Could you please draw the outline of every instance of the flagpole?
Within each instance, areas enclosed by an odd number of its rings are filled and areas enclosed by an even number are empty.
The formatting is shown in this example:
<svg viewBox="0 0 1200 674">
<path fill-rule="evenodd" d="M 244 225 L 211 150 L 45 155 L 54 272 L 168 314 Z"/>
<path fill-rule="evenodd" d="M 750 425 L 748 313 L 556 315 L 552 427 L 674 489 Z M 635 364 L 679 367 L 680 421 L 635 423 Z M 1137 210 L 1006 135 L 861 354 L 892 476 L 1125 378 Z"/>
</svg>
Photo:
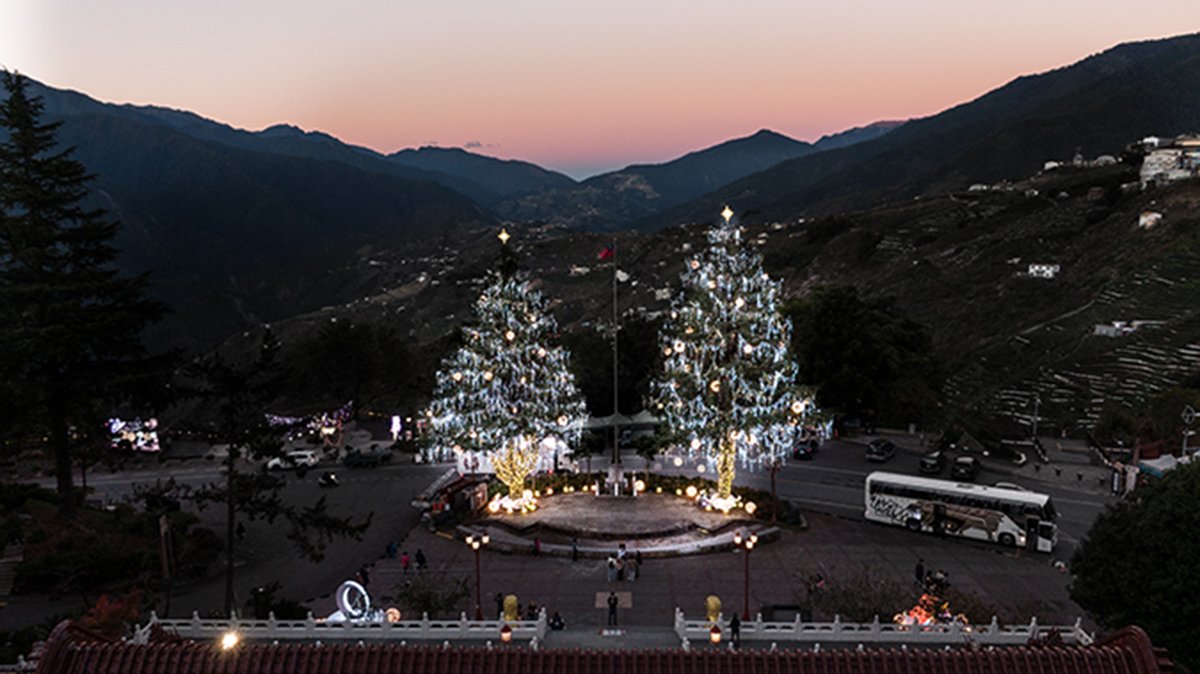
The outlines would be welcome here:
<svg viewBox="0 0 1200 674">
<path fill-rule="evenodd" d="M 619 373 L 618 364 L 618 334 L 619 330 L 618 297 L 618 269 L 617 242 L 614 234 L 612 247 L 613 253 L 612 259 L 613 263 L 613 411 L 614 415 L 613 434 L 614 439 L 613 460 L 614 465 L 621 464 L 619 442 L 620 442 L 618 417 L 619 413 L 618 403 L 619 399 L 618 386 Z"/>
</svg>

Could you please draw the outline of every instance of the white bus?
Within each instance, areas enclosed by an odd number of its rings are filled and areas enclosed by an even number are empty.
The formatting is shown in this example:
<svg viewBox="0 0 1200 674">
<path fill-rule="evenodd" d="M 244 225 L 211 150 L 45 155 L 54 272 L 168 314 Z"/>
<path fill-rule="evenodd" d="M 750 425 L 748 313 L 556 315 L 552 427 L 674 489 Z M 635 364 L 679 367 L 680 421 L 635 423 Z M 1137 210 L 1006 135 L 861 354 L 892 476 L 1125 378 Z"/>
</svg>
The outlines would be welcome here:
<svg viewBox="0 0 1200 674">
<path fill-rule="evenodd" d="M 904 526 L 911 530 L 958 536 L 999 543 L 1011 547 L 1015 546 L 1041 552 L 1050 552 L 1057 542 L 1056 512 L 1049 496 L 1032 492 L 962 483 L 883 472 L 873 472 L 867 476 L 865 484 L 865 518 L 872 521 Z"/>
</svg>

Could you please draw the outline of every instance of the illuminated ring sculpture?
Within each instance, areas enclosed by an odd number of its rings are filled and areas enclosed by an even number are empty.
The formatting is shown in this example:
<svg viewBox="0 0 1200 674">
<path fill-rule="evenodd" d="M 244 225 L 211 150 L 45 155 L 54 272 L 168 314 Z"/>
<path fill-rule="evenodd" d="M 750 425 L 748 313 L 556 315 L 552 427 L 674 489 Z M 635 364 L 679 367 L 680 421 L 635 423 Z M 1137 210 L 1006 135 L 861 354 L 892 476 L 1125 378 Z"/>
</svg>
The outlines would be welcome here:
<svg viewBox="0 0 1200 674">
<path fill-rule="evenodd" d="M 347 580 L 340 585 L 336 593 L 336 602 L 339 610 L 348 620 L 361 620 L 367 616 L 371 608 L 369 595 L 364 586 L 354 580 Z"/>
</svg>

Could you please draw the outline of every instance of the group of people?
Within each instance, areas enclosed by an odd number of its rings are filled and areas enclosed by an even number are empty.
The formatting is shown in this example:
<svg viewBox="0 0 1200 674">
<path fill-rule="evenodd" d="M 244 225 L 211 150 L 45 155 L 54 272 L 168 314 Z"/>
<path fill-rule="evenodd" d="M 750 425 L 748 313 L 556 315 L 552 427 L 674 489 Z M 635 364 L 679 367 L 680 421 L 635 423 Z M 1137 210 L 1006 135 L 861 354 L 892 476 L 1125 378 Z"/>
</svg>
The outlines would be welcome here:
<svg viewBox="0 0 1200 674">
<path fill-rule="evenodd" d="M 608 581 L 635 581 L 642 566 L 642 554 L 640 550 L 630 553 L 627 549 L 625 544 L 621 542 L 615 554 L 608 557 L 606 565 Z"/>
<path fill-rule="evenodd" d="M 937 594 L 944 592 L 950 586 L 948 575 L 944 570 L 940 569 L 935 570 L 926 568 L 923 558 L 919 558 L 914 570 L 914 575 L 916 583 L 926 592 Z"/>
<path fill-rule="evenodd" d="M 420 572 L 425 571 L 428 567 L 428 561 L 422 549 L 418 549 L 414 557 L 411 558 L 407 550 L 401 552 L 397 543 L 393 541 L 387 545 L 385 553 L 388 559 L 399 559 L 403 573 L 406 577 L 414 567 L 416 572 Z"/>
</svg>

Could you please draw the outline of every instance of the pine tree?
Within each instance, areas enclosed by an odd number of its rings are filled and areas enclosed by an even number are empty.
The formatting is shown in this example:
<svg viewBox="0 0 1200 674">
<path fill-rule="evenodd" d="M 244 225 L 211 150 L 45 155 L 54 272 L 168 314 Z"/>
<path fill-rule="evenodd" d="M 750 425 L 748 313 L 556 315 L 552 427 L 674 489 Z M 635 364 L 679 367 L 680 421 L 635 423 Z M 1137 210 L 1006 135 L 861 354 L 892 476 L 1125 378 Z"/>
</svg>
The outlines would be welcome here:
<svg viewBox="0 0 1200 674">
<path fill-rule="evenodd" d="M 681 277 L 682 288 L 660 333 L 664 371 L 653 387 L 657 407 L 665 417 L 674 439 L 690 457 L 716 465 L 719 504 L 729 506 L 737 462 L 748 465 L 784 459 L 800 425 L 815 422 L 816 414 L 811 393 L 797 384 L 797 368 L 791 353 L 790 322 L 779 313 L 780 289 L 763 270 L 760 257 L 743 249 L 740 229 L 730 224 L 731 211 L 725 209 L 725 223 L 710 230 L 707 249 L 689 261 Z"/>
<path fill-rule="evenodd" d="M 25 77 L 4 70 L 3 79 L 8 98 L 0 104 L 0 263 L 0 375 L 6 408 L 26 430 L 48 437 L 64 511 L 69 512 L 75 504 L 72 481 L 73 428 L 86 429 L 103 422 L 101 405 L 129 393 L 133 383 L 155 365 L 146 356 L 139 338 L 141 331 L 164 313 L 164 306 L 145 298 L 147 277 L 122 278 L 112 266 L 118 254 L 112 243 L 119 225 L 107 219 L 103 211 L 85 206 L 91 176 L 72 155 L 72 149 L 58 150 L 54 133 L 60 124 L 42 122 L 43 105 L 39 97 L 29 96 Z"/>
<path fill-rule="evenodd" d="M 265 520 L 272 523 L 280 520 L 288 526 L 288 537 L 303 557 L 316 563 L 322 560 L 329 545 L 337 538 L 360 540 L 373 519 L 373 511 L 364 520 L 337 516 L 329 512 L 327 500 L 323 495 L 311 504 L 297 505 L 284 500 L 281 493 L 287 482 L 284 477 L 266 472 L 265 463 L 271 458 L 284 456 L 284 435 L 287 429 L 272 422 L 267 414 L 270 404 L 277 399 L 286 375 L 278 361 L 281 345 L 267 329 L 255 358 L 247 362 L 230 362 L 218 354 L 198 361 L 185 370 L 184 386 L 193 392 L 201 404 L 203 412 L 214 416 L 216 437 L 227 447 L 220 480 L 194 487 L 172 481 L 156 492 L 143 491 L 159 500 L 188 501 L 202 509 L 211 505 L 225 508 L 225 613 L 235 610 L 235 551 L 239 543 L 237 528 L 245 521 Z M 247 461 L 259 465 L 258 469 L 246 469 Z"/>
<path fill-rule="evenodd" d="M 555 437 L 573 445 L 578 441 L 587 413 L 569 366 L 570 354 L 563 348 L 553 344 L 559 330 L 542 297 L 521 274 L 515 272 L 506 243 L 500 267 L 475 304 L 475 324 L 463 327 L 463 346 L 444 361 L 437 375 L 434 399 L 427 414 L 432 427 L 432 441 L 425 452 L 430 460 L 446 460 L 466 451 L 476 454 L 483 469 L 489 464 L 508 488 L 511 501 L 520 501 L 525 478 L 537 468 L 542 440 Z"/>
</svg>

